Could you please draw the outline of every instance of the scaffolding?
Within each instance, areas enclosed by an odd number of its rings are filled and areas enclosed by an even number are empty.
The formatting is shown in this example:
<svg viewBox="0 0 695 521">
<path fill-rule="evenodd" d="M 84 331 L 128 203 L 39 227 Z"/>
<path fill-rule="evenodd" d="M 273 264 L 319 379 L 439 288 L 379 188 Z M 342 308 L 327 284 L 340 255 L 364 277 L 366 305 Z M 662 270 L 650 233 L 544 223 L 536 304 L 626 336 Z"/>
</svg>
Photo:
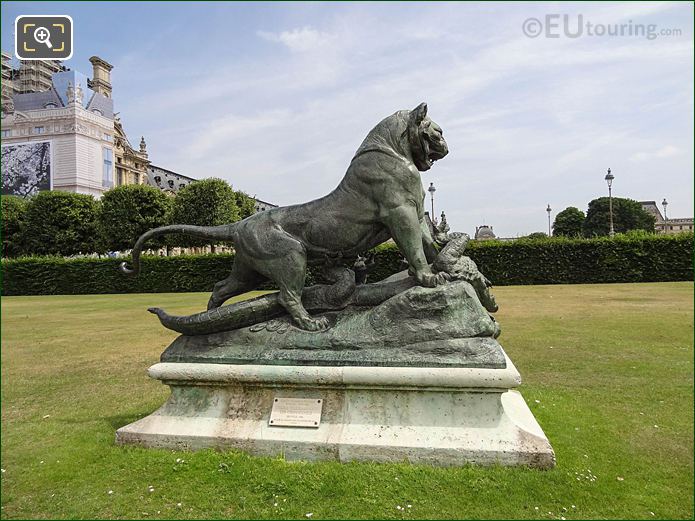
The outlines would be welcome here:
<svg viewBox="0 0 695 521">
<path fill-rule="evenodd" d="M 52 77 L 54 73 L 65 71 L 66 67 L 58 60 L 20 60 L 18 68 L 13 62 L 13 55 L 6 51 L 2 51 L 2 106 L 9 108 L 12 104 L 13 95 L 20 94 L 49 91 L 52 87 Z"/>
<path fill-rule="evenodd" d="M 52 77 L 54 73 L 65 71 L 66 69 L 59 60 L 21 60 L 17 77 L 18 89 L 19 93 L 43 92 L 51 89 L 52 85 Z"/>
</svg>

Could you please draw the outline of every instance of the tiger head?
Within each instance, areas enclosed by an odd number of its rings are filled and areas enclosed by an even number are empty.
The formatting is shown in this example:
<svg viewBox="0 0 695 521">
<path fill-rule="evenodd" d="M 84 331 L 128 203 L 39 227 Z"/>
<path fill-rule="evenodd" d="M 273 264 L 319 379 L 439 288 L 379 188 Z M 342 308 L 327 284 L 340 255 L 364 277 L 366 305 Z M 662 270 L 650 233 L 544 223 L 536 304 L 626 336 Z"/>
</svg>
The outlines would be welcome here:
<svg viewBox="0 0 695 521">
<path fill-rule="evenodd" d="M 448 153 L 448 147 L 446 142 L 443 137 L 443 132 L 440 126 L 427 116 L 427 104 L 423 102 L 410 112 L 408 118 L 407 131 L 407 137 L 409 146 L 413 161 L 419 171 L 425 171 L 430 169 L 434 162 L 445 157 Z"/>
</svg>

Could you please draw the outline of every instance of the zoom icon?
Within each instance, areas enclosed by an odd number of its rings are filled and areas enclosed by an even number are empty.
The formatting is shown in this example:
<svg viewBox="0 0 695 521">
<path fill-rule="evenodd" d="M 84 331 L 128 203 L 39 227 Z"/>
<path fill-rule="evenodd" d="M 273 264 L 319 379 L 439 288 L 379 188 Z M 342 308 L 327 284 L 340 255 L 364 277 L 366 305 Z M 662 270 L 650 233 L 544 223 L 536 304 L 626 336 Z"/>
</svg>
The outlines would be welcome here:
<svg viewBox="0 0 695 521">
<path fill-rule="evenodd" d="M 21 15 L 15 19 L 15 53 L 18 58 L 24 60 L 43 60 L 47 59 L 66 60 L 72 58 L 73 48 L 73 24 L 71 16 L 66 15 Z"/>
</svg>

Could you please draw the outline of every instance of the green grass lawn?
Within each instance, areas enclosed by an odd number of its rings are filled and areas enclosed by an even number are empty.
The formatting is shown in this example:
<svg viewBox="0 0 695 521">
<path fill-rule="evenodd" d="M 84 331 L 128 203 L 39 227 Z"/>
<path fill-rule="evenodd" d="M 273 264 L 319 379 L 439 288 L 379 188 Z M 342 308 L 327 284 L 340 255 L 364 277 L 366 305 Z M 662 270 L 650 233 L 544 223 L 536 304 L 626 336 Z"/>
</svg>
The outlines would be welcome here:
<svg viewBox="0 0 695 521">
<path fill-rule="evenodd" d="M 693 518 L 693 283 L 676 283 L 503 287 L 494 290 L 500 305 L 501 342 L 525 379 L 520 390 L 556 450 L 557 467 L 552 471 L 495 467 L 438 468 L 400 464 L 287 463 L 280 459 L 249 457 L 240 453 L 207 451 L 191 453 L 114 446 L 115 429 L 151 413 L 164 402 L 169 389 L 145 374 L 175 335 L 163 328 L 145 308 L 156 305 L 175 312 L 192 312 L 205 308 L 207 294 L 163 294 L 15 297 L 2 298 L 2 518 L 395 518 L 567 518 Z"/>
</svg>

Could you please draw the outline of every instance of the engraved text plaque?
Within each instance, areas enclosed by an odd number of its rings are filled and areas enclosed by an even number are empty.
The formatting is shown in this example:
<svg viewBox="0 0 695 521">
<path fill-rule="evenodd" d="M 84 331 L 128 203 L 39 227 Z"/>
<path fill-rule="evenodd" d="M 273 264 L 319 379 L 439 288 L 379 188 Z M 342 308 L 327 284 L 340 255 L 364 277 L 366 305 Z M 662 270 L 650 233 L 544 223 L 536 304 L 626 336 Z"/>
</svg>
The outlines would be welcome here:
<svg viewBox="0 0 695 521">
<path fill-rule="evenodd" d="M 274 399 L 269 421 L 269 426 L 307 427 L 316 428 L 320 425 L 323 402 L 322 398 L 280 398 L 274 398 Z"/>
</svg>

